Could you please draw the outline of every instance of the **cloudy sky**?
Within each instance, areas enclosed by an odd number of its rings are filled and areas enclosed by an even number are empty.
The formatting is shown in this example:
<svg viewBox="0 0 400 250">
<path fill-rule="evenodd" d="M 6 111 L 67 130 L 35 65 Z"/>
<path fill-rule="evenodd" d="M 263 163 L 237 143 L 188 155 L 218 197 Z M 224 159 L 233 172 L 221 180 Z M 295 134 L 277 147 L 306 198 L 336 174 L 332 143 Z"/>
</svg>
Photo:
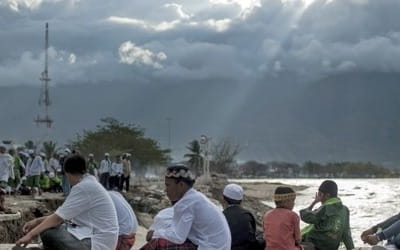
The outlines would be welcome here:
<svg viewBox="0 0 400 250">
<path fill-rule="evenodd" d="M 107 0 L 0 0 L 0 85 L 41 84 L 35 80 L 43 68 L 44 24 L 50 22 L 50 73 L 54 80 L 53 84 L 81 82 L 116 81 L 114 80 L 154 82 L 183 81 L 189 83 L 195 80 L 220 79 L 228 81 L 250 81 L 292 73 L 305 81 L 343 72 L 400 72 L 400 24 L 398 14 L 400 10 L 400 1 L 396 0 L 230 0 L 195 0 L 173 1 L 158 0 L 136 1 L 120 0 L 116 2 Z"/>
<path fill-rule="evenodd" d="M 400 74 L 400 0 L 173 0 L 119 1 L 101 0 L 0 0 L 0 87 L 17 86 L 40 87 L 39 77 L 44 63 L 44 34 L 45 22 L 50 25 L 49 73 L 52 88 L 63 86 L 129 84 L 141 84 L 155 93 L 157 88 L 172 93 L 167 97 L 160 95 L 153 102 L 159 101 L 152 111 L 162 110 L 184 94 L 183 90 L 203 93 L 207 91 L 197 85 L 205 85 L 215 109 L 207 113 L 210 123 L 203 126 L 212 128 L 211 135 L 220 135 L 238 121 L 244 121 L 244 116 L 235 113 L 253 114 L 258 107 L 256 102 L 247 109 L 245 104 L 258 95 L 255 85 L 266 82 L 294 82 L 296 87 L 343 75 L 360 74 L 369 79 L 371 74 Z M 208 100 L 195 100 L 203 103 L 188 107 L 185 113 L 172 115 L 175 124 L 193 110 L 200 111 L 199 105 L 207 105 Z M 291 100 L 290 96 L 280 94 L 292 91 L 291 87 L 270 94 L 270 99 Z M 232 131 L 261 131 L 256 119 L 250 123 Z M 192 139 L 194 134 L 201 134 L 200 130 L 187 132 L 187 136 L 179 141 L 182 145 Z M 142 126 L 148 128 L 152 118 L 143 118 Z M 276 121 L 275 127 L 281 129 L 283 122 L 294 123 L 298 121 Z M 105 114 L 97 114 L 92 117 L 93 125 Z M 170 107 L 177 110 L 183 106 L 179 100 Z M 242 137 L 246 145 L 251 143 L 250 134 Z M 265 153 L 265 140 L 259 152 L 260 156 Z M 282 134 L 291 132 L 298 128 L 287 128 Z M 164 124 L 166 113 L 158 114 Z M 273 136 L 277 132 L 272 128 L 268 133 Z M 83 129 L 77 127 L 69 136 Z M 213 96 L 213 90 L 224 94 Z M 217 103 L 222 97 L 225 102 Z M 134 117 L 142 117 L 138 112 Z M 325 136 L 318 131 L 317 136 Z M 287 145 L 282 145 L 283 152 Z"/>
</svg>

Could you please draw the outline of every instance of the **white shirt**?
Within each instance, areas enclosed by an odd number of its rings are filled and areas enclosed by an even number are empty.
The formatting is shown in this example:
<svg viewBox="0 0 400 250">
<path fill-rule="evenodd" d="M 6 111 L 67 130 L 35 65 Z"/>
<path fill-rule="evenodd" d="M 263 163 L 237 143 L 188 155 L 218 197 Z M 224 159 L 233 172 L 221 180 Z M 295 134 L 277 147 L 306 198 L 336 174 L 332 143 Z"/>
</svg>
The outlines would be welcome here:
<svg viewBox="0 0 400 250">
<path fill-rule="evenodd" d="M 31 156 L 30 156 L 27 161 L 25 168 L 25 176 L 30 176 L 30 167 L 32 163 L 33 159 Z"/>
<path fill-rule="evenodd" d="M 153 224 L 150 226 L 149 230 L 154 230 L 152 231 L 161 230 L 169 230 L 172 224 L 173 214 L 173 207 L 169 207 L 164 209 L 163 209 L 160 211 L 158 213 L 154 218 Z M 154 234 L 153 237 L 154 239 Z"/>
<path fill-rule="evenodd" d="M 49 170 L 48 168 L 49 172 L 54 172 L 54 174 L 57 174 L 57 172 L 61 172 L 61 166 L 58 160 L 52 157 L 51 159 L 50 157 L 49 163 L 49 168 L 50 166 Z"/>
<path fill-rule="evenodd" d="M 105 173 L 109 173 L 111 169 L 111 161 L 109 160 L 103 159 L 100 164 L 99 172 L 100 174 Z"/>
<path fill-rule="evenodd" d="M 120 193 L 113 191 L 109 191 L 108 193 L 113 201 L 116 211 L 118 219 L 119 231 L 119 235 L 129 235 L 132 233 L 136 233 L 138 225 L 137 219 L 133 210 L 131 206 L 130 205 Z"/>
<path fill-rule="evenodd" d="M 29 170 L 29 176 L 31 176 L 40 175 L 43 171 L 44 173 L 45 166 L 44 168 L 44 163 L 41 157 L 39 155 L 35 157 L 30 165 Z"/>
<path fill-rule="evenodd" d="M 7 153 L 3 153 L 5 154 L 0 154 L 0 181 L 8 182 L 8 180 L 10 177 L 14 178 L 13 175 L 13 160 L 12 156 Z"/>
<path fill-rule="evenodd" d="M 115 176 L 119 174 L 122 174 L 123 166 L 122 162 L 118 163 L 114 162 L 113 161 L 111 169 L 110 176 Z"/>
<path fill-rule="evenodd" d="M 173 207 L 174 209 L 174 214 L 171 227 L 169 230 L 158 230 L 154 231 L 154 238 L 164 238 L 176 244 L 183 244 L 187 238 L 196 245 L 198 246 L 198 250 L 231 250 L 231 235 L 229 227 L 224 215 L 210 200 L 201 193 L 191 188 L 184 195 Z"/>
<path fill-rule="evenodd" d="M 62 205 L 54 212 L 63 219 L 68 220 L 77 225 L 76 227 L 68 226 L 67 229 L 70 233 L 78 239 L 91 238 L 91 250 L 108 250 L 116 248 L 119 230 L 117 216 L 115 208 L 110 196 L 107 192 L 96 179 L 95 177 L 88 174 L 83 176 L 81 181 L 72 187 L 70 193 Z"/>
</svg>

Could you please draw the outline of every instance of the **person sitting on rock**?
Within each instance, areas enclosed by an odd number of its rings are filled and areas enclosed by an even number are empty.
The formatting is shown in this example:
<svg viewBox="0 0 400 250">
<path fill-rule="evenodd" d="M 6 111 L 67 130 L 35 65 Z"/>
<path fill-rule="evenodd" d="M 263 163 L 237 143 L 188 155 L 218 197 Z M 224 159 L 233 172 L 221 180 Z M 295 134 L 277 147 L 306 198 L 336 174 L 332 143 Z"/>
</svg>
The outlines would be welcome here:
<svg viewBox="0 0 400 250">
<path fill-rule="evenodd" d="M 298 250 L 302 249 L 300 245 L 301 240 L 300 225 L 300 218 L 296 213 L 292 211 L 294 207 L 296 197 L 296 193 L 291 187 L 280 186 L 275 189 L 274 196 L 274 201 L 276 205 L 276 208 L 266 212 L 263 218 L 264 237 L 268 250 L 279 250 L 283 249 L 288 250 Z"/>
<path fill-rule="evenodd" d="M 367 243 L 371 245 L 376 245 L 379 241 L 387 240 L 387 245 L 394 245 L 398 249 L 400 249 L 400 213 L 399 213 L 372 227 L 362 232 L 361 237 L 364 243 Z"/>
<path fill-rule="evenodd" d="M 303 240 L 306 242 L 311 242 L 315 246 L 315 250 L 337 250 L 341 242 L 343 242 L 347 250 L 354 249 L 354 246 L 351 234 L 349 218 L 349 210 L 341 201 L 337 196 L 338 190 L 337 184 L 331 180 L 325 180 L 320 186 L 314 200 L 308 208 L 300 210 L 300 216 L 302 220 L 310 225 L 302 230 Z M 312 210 L 315 205 L 320 202 L 323 204 L 316 210 Z"/>
<path fill-rule="evenodd" d="M 135 242 L 135 237 L 137 230 L 138 226 L 138 222 L 135 214 L 131 206 L 125 199 L 121 194 L 115 191 L 108 191 L 109 194 L 115 206 L 117 214 L 119 229 L 118 243 L 117 244 L 116 250 L 130 250 L 133 246 Z"/>
<path fill-rule="evenodd" d="M 184 249 L 188 250 L 195 249 L 204 250 L 208 249 L 231 250 L 231 237 L 228 224 L 222 212 L 204 195 L 192 188 L 195 181 L 194 177 L 187 167 L 183 165 L 174 165 L 167 168 L 165 176 L 165 189 L 167 196 L 171 202 L 176 201 L 173 207 L 173 219 L 170 227 L 166 230 L 160 229 L 148 232 L 148 238 L 153 239 L 142 247 L 141 250 L 168 249 Z"/>
<path fill-rule="evenodd" d="M 252 213 L 241 206 L 241 204 L 243 197 L 243 191 L 242 187 L 236 184 L 229 184 L 224 187 L 223 193 L 223 197 L 226 203 L 226 207 L 223 212 L 227 220 L 230 229 L 232 241 L 231 246 L 231 250 L 254 250 L 259 249 L 258 243 L 256 237 L 256 224 L 255 219 Z"/>
<path fill-rule="evenodd" d="M 73 249 L 86 250 L 106 250 L 115 249 L 117 244 L 119 230 L 116 209 L 110 196 L 107 192 L 96 179 L 95 177 L 87 173 L 85 159 L 81 156 L 76 154 L 68 157 L 64 163 L 64 170 L 67 178 L 72 187 L 69 194 L 64 202 L 55 212 L 50 215 L 34 219 L 26 223 L 23 227 L 23 231 L 25 235 L 16 242 L 17 246 L 26 247 L 35 237 L 40 235 L 44 249 L 61 250 Z"/>
</svg>

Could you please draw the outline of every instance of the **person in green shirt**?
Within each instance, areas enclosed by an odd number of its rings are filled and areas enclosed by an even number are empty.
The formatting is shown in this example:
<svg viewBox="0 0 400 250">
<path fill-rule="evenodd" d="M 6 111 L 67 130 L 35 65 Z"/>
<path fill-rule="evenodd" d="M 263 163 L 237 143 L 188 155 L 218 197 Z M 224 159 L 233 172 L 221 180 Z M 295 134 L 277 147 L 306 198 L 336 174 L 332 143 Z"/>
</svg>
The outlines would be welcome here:
<svg viewBox="0 0 400 250">
<path fill-rule="evenodd" d="M 300 210 L 300 218 L 306 223 L 311 224 L 302 230 L 302 235 L 303 241 L 312 243 L 316 250 L 337 250 L 341 242 L 343 242 L 347 250 L 354 249 L 354 246 L 351 234 L 349 216 L 349 210 L 341 201 L 337 196 L 338 190 L 337 184 L 331 180 L 325 180 L 320 186 L 314 200 L 308 208 Z M 312 208 L 321 201 L 321 206 L 315 210 Z"/>
<path fill-rule="evenodd" d="M 39 183 L 41 188 L 44 192 L 46 192 L 50 191 L 50 182 L 49 171 L 45 171 L 45 173 L 43 174 L 41 174 Z"/>
<path fill-rule="evenodd" d="M 9 178 L 8 183 L 8 184 L 13 190 L 15 196 L 17 193 L 17 191 L 20 185 L 21 179 L 20 166 L 24 166 L 22 167 L 25 168 L 25 166 L 23 162 L 19 156 L 15 149 L 11 148 L 10 150 L 9 148 L 9 153 L 13 158 L 13 164 L 14 178 Z"/>
</svg>

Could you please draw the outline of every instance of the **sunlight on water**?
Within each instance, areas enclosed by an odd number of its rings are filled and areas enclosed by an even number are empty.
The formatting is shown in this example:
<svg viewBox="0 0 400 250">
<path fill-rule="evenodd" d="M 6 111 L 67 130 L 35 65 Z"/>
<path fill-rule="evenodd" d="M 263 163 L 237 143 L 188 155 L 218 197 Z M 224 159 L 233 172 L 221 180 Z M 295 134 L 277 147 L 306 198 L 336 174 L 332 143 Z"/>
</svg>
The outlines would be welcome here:
<svg viewBox="0 0 400 250">
<path fill-rule="evenodd" d="M 350 211 L 350 221 L 353 239 L 356 246 L 363 246 L 360 236 L 362 231 L 382 221 L 391 216 L 400 212 L 398 208 L 400 204 L 400 179 L 332 179 L 338 184 L 339 190 L 339 196 Z M 302 185 L 310 187 L 299 192 L 296 201 L 294 210 L 297 214 L 300 209 L 307 207 L 311 203 L 320 184 L 324 179 L 259 179 L 257 180 L 245 180 L 245 182 L 278 182 L 291 185 Z M 274 207 L 273 201 L 265 201 L 266 204 Z M 305 225 L 301 223 L 301 228 Z"/>
</svg>

